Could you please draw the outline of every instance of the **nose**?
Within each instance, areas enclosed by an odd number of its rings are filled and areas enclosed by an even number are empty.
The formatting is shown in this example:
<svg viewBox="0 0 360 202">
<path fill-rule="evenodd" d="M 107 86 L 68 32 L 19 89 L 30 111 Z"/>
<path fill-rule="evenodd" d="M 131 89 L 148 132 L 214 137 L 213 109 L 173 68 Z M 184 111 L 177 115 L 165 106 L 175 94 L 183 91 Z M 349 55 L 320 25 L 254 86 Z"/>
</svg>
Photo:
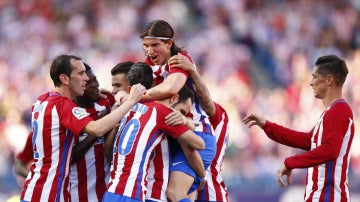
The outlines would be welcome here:
<svg viewBox="0 0 360 202">
<path fill-rule="evenodd" d="M 149 46 L 149 47 L 146 48 L 145 51 L 146 56 L 148 56 L 152 54 L 153 52 L 153 48 Z"/>
</svg>

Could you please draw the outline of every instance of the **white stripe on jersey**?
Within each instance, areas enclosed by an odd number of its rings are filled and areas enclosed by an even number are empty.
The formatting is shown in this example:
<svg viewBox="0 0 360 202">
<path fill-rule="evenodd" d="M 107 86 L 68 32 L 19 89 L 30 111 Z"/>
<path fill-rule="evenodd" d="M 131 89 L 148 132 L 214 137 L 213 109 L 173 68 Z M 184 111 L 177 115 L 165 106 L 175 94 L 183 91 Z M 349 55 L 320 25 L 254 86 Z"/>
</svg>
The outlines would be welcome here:
<svg viewBox="0 0 360 202">
<path fill-rule="evenodd" d="M 336 164 L 335 171 L 335 181 L 336 181 L 335 185 L 340 185 L 341 175 L 342 171 L 341 173 L 343 163 L 343 159 L 346 154 L 351 136 L 351 126 L 353 123 L 353 122 L 350 118 L 349 121 L 348 129 L 344 137 L 339 155 L 338 160 Z M 334 193 L 334 201 L 340 201 L 341 197 L 340 192 L 341 194 L 341 188 L 338 186 L 334 187 L 334 189 L 338 191 Z M 347 188 L 348 184 L 347 182 L 345 183 L 346 189 L 345 187 L 347 197 L 350 198 L 349 196 L 348 187 Z M 350 162 L 350 155 L 351 157 L 350 153 L 347 157 L 347 162 Z M 339 172 L 337 171 L 338 169 L 339 171 Z"/>
</svg>

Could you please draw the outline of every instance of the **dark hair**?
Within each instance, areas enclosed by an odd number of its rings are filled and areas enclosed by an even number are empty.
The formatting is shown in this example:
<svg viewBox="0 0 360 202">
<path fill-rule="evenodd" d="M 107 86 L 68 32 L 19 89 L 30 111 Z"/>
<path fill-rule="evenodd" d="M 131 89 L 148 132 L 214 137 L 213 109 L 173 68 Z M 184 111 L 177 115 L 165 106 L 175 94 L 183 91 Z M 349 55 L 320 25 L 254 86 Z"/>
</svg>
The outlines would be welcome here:
<svg viewBox="0 0 360 202">
<path fill-rule="evenodd" d="M 59 77 L 62 74 L 64 74 L 70 77 L 71 73 L 73 69 L 71 62 L 73 60 L 82 60 L 82 58 L 72 55 L 58 55 L 53 61 L 50 67 L 50 74 L 52 80 L 56 88 L 57 87 L 61 86 L 61 81 Z"/>
<path fill-rule="evenodd" d="M 150 89 L 152 87 L 153 79 L 153 72 L 151 67 L 147 64 L 143 62 L 137 62 L 131 67 L 127 75 L 127 78 L 131 86 L 139 83 L 143 85 L 146 89 Z"/>
<path fill-rule="evenodd" d="M 174 106 L 176 106 L 178 104 L 183 103 L 189 98 L 190 98 L 192 103 L 194 102 L 195 96 L 194 92 L 187 87 L 188 86 L 183 86 L 178 93 L 179 97 L 178 102 L 173 105 Z"/>
<path fill-rule="evenodd" d="M 128 61 L 127 62 L 123 62 L 119 63 L 115 66 L 113 67 L 111 71 L 111 75 L 113 76 L 117 74 L 123 74 L 127 75 L 127 74 L 129 71 L 132 65 L 134 65 L 134 62 Z"/>
<path fill-rule="evenodd" d="M 85 71 L 87 72 L 93 70 L 91 68 L 87 63 L 83 62 L 85 67 Z"/>
<path fill-rule="evenodd" d="M 145 25 L 145 26 L 141 34 L 140 33 L 140 38 L 142 39 L 147 36 L 159 37 L 163 37 L 168 38 L 170 39 L 159 39 L 162 41 L 166 43 L 167 42 L 170 40 L 173 40 L 173 44 L 170 49 L 171 53 L 171 56 L 178 54 L 181 50 L 181 48 L 177 46 L 176 45 L 173 39 L 174 35 L 174 31 L 170 24 L 167 22 L 163 20 L 155 20 Z"/>
<path fill-rule="evenodd" d="M 348 69 L 345 63 L 345 61 L 334 55 L 326 55 L 318 58 L 314 65 L 318 67 L 317 71 L 320 75 L 325 76 L 329 75 L 330 74 L 334 76 L 335 78 L 336 85 L 341 86 L 342 86 L 346 79 L 346 77 L 348 73 Z"/>
</svg>

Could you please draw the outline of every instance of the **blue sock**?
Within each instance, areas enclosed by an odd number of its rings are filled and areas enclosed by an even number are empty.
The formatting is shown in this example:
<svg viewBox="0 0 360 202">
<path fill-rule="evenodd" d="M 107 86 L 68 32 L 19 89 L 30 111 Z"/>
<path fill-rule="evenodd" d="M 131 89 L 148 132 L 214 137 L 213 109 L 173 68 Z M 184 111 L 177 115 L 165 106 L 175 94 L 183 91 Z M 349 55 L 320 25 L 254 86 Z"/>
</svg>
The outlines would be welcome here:
<svg viewBox="0 0 360 202">
<path fill-rule="evenodd" d="M 191 202 L 190 198 L 185 198 L 178 201 L 179 202 Z"/>
</svg>

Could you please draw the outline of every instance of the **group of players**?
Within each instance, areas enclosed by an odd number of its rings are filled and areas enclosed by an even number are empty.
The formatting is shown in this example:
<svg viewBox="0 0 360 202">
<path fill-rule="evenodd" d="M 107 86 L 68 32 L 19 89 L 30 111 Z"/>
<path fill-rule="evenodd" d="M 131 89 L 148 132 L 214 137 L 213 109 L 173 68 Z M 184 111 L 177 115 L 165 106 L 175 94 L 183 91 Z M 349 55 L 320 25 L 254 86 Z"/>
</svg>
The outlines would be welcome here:
<svg viewBox="0 0 360 202">
<path fill-rule="evenodd" d="M 18 155 L 15 169 L 27 176 L 21 196 L 21 201 L 192 201 L 228 201 L 227 189 L 220 175 L 221 167 L 228 141 L 228 118 L 224 109 L 213 101 L 190 56 L 173 41 L 174 31 L 166 21 L 156 19 L 145 26 L 140 36 L 146 56 L 145 62 L 124 62 L 117 65 L 111 70 L 113 93 L 100 92 L 98 82 L 90 66 L 83 62 L 81 58 L 71 55 L 61 55 L 55 58 L 50 67 L 50 74 L 56 90 L 42 94 L 33 105 L 32 114 L 32 131 L 28 139 L 28 143 L 23 152 Z M 31 161 L 30 170 L 23 166 Z"/>
<path fill-rule="evenodd" d="M 21 196 L 21 201 L 204 201 L 229 201 L 228 193 L 220 172 L 229 136 L 227 115 L 224 109 L 213 101 L 190 56 L 183 50 L 175 45 L 173 28 L 165 21 L 157 19 L 147 24 L 140 35 L 146 57 L 145 62 L 130 62 L 120 63 L 111 70 L 112 78 L 113 92 L 100 94 L 98 82 L 90 67 L 83 62 L 81 58 L 71 55 L 60 55 L 51 63 L 50 74 L 56 89 L 39 96 L 32 107 L 32 133 L 29 137 L 31 151 L 31 166 L 26 178 Z M 314 97 L 320 99 L 326 108 L 316 124 L 309 132 L 295 131 L 273 123 L 256 114 L 249 114 L 242 121 L 250 126 L 257 125 L 261 127 L 269 138 L 284 145 L 305 150 L 305 152 L 286 158 L 282 167 L 278 172 L 278 180 L 280 187 L 286 186 L 282 179 L 285 174 L 290 185 L 292 170 L 296 168 L 308 168 L 308 172 L 304 197 L 305 201 L 350 201 L 347 175 L 349 168 L 352 142 L 355 130 L 352 111 L 342 94 L 342 88 L 348 73 L 347 66 L 343 60 L 334 55 L 325 55 L 316 60 L 310 84 L 314 92 Z M 17 158 L 27 160 L 20 154 Z M 15 165 L 18 170 L 23 166 Z"/>
</svg>

